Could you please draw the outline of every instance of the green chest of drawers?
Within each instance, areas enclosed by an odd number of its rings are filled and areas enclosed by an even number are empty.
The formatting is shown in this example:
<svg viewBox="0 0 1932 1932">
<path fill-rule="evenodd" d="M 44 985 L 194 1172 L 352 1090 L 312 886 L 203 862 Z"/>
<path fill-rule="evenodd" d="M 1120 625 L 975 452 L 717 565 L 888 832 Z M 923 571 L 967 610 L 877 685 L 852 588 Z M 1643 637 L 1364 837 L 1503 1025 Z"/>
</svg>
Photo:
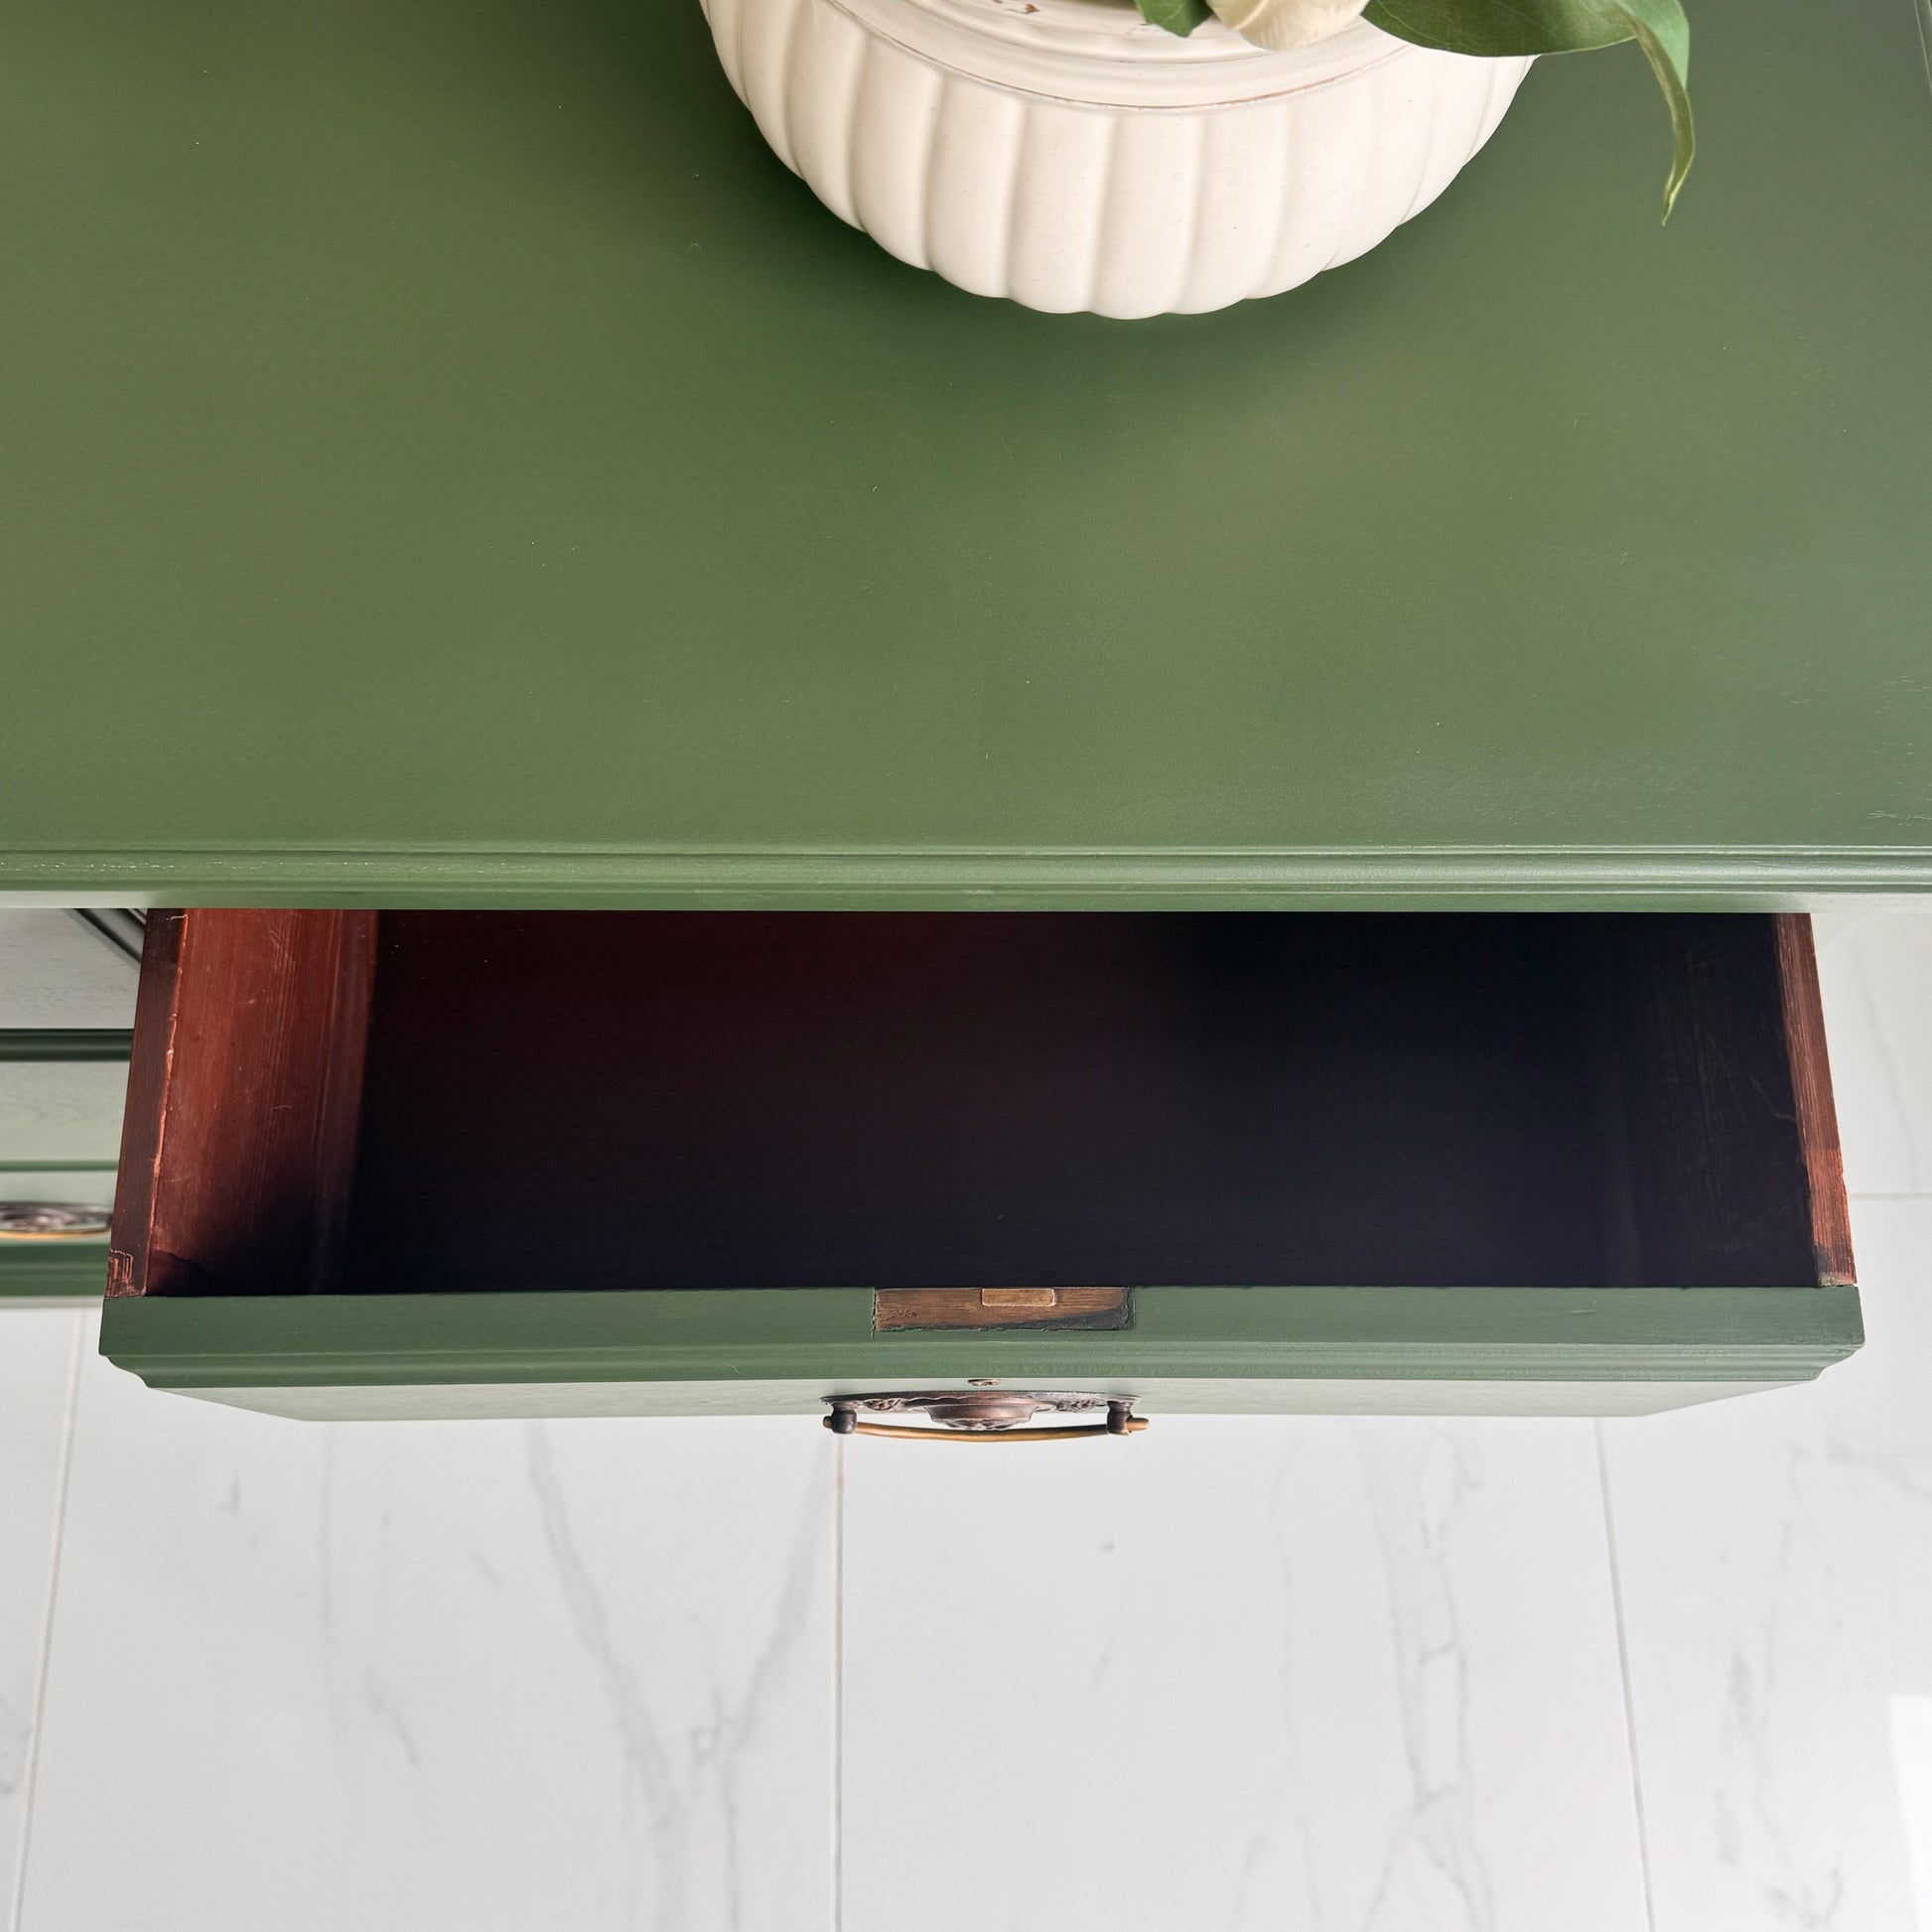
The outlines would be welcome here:
<svg viewBox="0 0 1932 1932">
<path fill-rule="evenodd" d="M 0 766 L 0 897 L 134 905 L 1211 913 L 1364 909 L 1772 913 L 1835 892 L 1915 892 L 1932 885 L 1931 410 L 1922 343 L 1932 298 L 1932 115 L 1909 7 L 1853 0 L 1823 35 L 1804 0 L 1703 0 L 1697 19 L 1705 162 L 1668 234 L 1651 225 L 1653 141 L 1640 63 L 1548 63 L 1446 202 L 1374 254 L 1278 302 L 1134 326 L 1044 317 L 964 296 L 843 230 L 771 157 L 718 75 L 696 4 L 498 0 L 137 8 L 32 3 L 0 24 L 0 208 L 8 752 Z M 273 1334 L 234 1297 L 116 1298 L 109 1344 L 165 1381 L 235 1380 L 250 1355 L 293 1386 L 361 1351 L 369 1386 L 554 1355 L 564 1302 L 468 1298 L 457 1338 L 437 1295 L 371 1297 L 371 1329 L 343 1331 L 349 1295 L 300 1297 Z M 1853 1290 L 1756 1281 L 1693 1297 L 1606 1267 L 1564 1284 L 1494 1284 L 1501 1329 L 1443 1329 L 1437 1280 L 1376 1286 L 1395 1346 L 1467 1372 L 1595 1321 L 1640 1381 L 1653 1343 L 1750 1380 L 1727 1295 L 1780 1294 L 1775 1378 L 1811 1371 L 1857 1340 Z M 638 1349 L 813 1406 L 860 1346 L 942 1378 L 965 1361 L 960 1337 L 881 1337 L 869 1284 L 706 1295 L 699 1334 L 669 1298 L 580 1297 L 577 1378 Z M 1373 1337 L 1309 1287 L 1287 1338 L 1250 1290 L 1142 1280 L 1131 1330 L 978 1339 L 972 1359 L 1052 1371 L 1110 1348 L 1128 1380 L 1231 1350 L 1328 1349 L 1339 1374 L 1379 1374 Z M 1520 1316 L 1543 1291 L 1567 1296 L 1548 1334 Z"/>
</svg>

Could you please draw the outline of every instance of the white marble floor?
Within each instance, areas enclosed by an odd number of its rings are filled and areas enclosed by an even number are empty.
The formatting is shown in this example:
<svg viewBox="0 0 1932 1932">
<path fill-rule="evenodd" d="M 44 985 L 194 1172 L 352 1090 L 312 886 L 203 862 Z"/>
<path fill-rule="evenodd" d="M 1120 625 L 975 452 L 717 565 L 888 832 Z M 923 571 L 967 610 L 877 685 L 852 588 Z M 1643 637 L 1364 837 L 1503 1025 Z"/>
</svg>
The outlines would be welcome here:
<svg viewBox="0 0 1932 1932">
<path fill-rule="evenodd" d="M 89 1311 L 0 1311 L 0 1926 L 11 1932 L 1117 1932 L 1124 1927 L 1364 1932 L 1932 1932 L 1932 918 L 1871 912 L 1821 920 L 1821 951 L 1870 1336 L 1865 1351 L 1810 1388 L 1628 1423 L 1169 1419 L 1120 1455 L 916 1457 L 781 1422 L 303 1425 L 152 1394 L 93 1355 Z"/>
</svg>

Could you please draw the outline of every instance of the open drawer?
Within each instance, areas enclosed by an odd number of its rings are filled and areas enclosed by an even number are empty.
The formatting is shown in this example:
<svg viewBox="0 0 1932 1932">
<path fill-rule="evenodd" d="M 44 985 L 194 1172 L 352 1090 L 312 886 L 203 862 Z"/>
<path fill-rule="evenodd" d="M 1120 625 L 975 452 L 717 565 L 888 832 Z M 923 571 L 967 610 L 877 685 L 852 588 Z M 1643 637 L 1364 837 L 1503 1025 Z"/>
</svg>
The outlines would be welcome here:
<svg viewBox="0 0 1932 1932">
<path fill-rule="evenodd" d="M 1802 916 L 973 913 L 549 913 L 205 910 L 149 919 L 102 1347 L 155 1385 L 301 1416 L 818 1411 L 828 1397 L 907 1389 L 1039 1388 L 1136 1400 L 1143 1410 L 1642 1410 L 1808 1378 L 1859 1345 L 1859 1314 L 1809 924 Z"/>
</svg>

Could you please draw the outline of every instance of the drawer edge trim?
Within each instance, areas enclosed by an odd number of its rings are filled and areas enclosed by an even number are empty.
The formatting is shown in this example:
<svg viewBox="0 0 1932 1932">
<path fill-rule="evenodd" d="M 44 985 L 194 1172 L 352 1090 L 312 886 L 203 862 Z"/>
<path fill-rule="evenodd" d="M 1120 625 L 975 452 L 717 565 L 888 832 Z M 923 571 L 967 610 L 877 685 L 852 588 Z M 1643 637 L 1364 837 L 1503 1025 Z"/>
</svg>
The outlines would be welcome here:
<svg viewBox="0 0 1932 1932">
<path fill-rule="evenodd" d="M 1785 1382 L 1808 1379 L 1858 1349 L 1863 1337 L 1856 1287 L 1811 1289 L 1486 1289 L 1174 1288 L 1138 1290 L 1136 1327 L 1112 1331 L 936 1330 L 873 1333 L 870 1289 L 142 1299 L 109 1301 L 103 1314 L 101 1353 L 154 1386 L 179 1389 L 584 1382 L 804 1382 L 885 1388 L 978 1376 L 1038 1383 L 1208 1380 L 1270 1381 Z"/>
</svg>

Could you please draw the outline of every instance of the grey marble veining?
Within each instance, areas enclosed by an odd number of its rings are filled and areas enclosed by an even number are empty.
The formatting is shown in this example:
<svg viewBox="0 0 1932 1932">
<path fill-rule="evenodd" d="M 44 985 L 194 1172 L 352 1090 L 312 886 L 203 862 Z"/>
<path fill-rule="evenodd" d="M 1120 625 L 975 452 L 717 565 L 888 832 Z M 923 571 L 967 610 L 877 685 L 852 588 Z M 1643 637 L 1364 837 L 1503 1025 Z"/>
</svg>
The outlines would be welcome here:
<svg viewBox="0 0 1932 1932">
<path fill-rule="evenodd" d="M 448 1924 L 473 1932 L 526 1932 L 530 1926 L 646 1932 L 700 1925 L 754 1932 L 820 1932 L 830 1917 L 832 1444 L 822 1433 L 784 1423 L 304 1425 L 155 1395 L 96 1361 L 83 1379 L 23 1927 L 33 1932 L 108 1927 L 385 1932 Z M 109 1833 L 115 1858 L 91 1855 Z"/>
<path fill-rule="evenodd" d="M 0 1926 L 12 1926 L 33 1797 L 37 1733 L 68 1441 L 69 1405 L 85 1319 L 81 1311 L 0 1309 Z"/>
<path fill-rule="evenodd" d="M 847 1451 L 845 1932 L 884 1932 L 915 1892 L 929 1932 L 993 1922 L 1029 1932 L 1149 1924 L 1360 1932 L 1511 1932 L 1552 1925 L 1632 1932 L 1641 1924 L 1638 1862 L 1593 1450 L 1587 1424 L 1169 1419 L 1133 1443 L 1037 1459 L 860 1443 Z"/>
<path fill-rule="evenodd" d="M 1383 1567 L 1404 1757 L 1410 1782 L 1410 1802 L 1364 1914 L 1365 1926 L 1396 1921 L 1430 1907 L 1430 1893 L 1442 1892 L 1449 1923 L 1489 1932 L 1497 1925 L 1496 1897 L 1478 1829 L 1478 1794 L 1470 1742 L 1470 1660 L 1463 1645 L 1461 1610 L 1447 1574 L 1446 1548 L 1468 1490 L 1481 1484 L 1481 1461 L 1464 1434 L 1441 1426 L 1428 1429 L 1409 1454 L 1390 1437 L 1365 1433 L 1359 1438 L 1368 1507 Z"/>
<path fill-rule="evenodd" d="M 1916 1887 L 1892 1732 L 1894 1700 L 1932 1694 L 1932 1413 L 1924 1399 L 1925 1364 L 1932 1359 L 1932 1200 L 1856 1202 L 1854 1220 L 1869 1334 L 1865 1350 L 1810 1387 L 1679 1415 L 1603 1425 L 1617 1525 L 1639 1763 L 1660 1931 L 1925 1932 L 1932 1904 Z"/>
<path fill-rule="evenodd" d="M 549 1428 L 535 1423 L 525 1431 L 529 1478 L 540 1509 L 545 1541 L 573 1629 L 595 1666 L 627 1766 L 648 1812 L 653 1854 L 652 1923 L 669 1927 L 693 1923 L 702 1903 L 704 1921 L 739 1932 L 746 1922 L 746 1861 L 758 1854 L 756 1814 L 748 1814 L 744 1787 L 748 1762 L 763 1738 L 793 1716 L 783 1696 L 801 1677 L 822 1676 L 826 1635 L 822 1611 L 828 1564 L 832 1458 L 821 1451 L 811 1458 L 815 1472 L 784 1554 L 784 1565 L 762 1642 L 735 1682 L 711 1684 L 706 1708 L 678 1733 L 665 1734 L 633 1646 L 621 1642 L 616 1622 L 622 1608 L 608 1601 L 592 1563 L 579 1543 Z M 708 1839 L 718 1842 L 710 1895 L 692 1867 L 699 1849 Z"/>
<path fill-rule="evenodd" d="M 1927 1932 L 1932 1915 L 1932 1771 L 1905 1741 L 1932 1692 L 1932 1408 L 1924 1396 L 1932 1335 L 1932 917 L 1853 909 L 1818 922 L 1820 960 L 1867 1334 L 1865 1349 L 1810 1386 L 1708 1409 L 1601 1426 L 1613 1509 L 1657 1932 Z"/>
<path fill-rule="evenodd" d="M 806 1421 L 316 1426 L 153 1395 L 72 1345 L 79 1314 L 0 1312 L 0 1887 L 7 1932 L 1118 1932 L 1123 1925 L 1292 1932 L 1932 1932 L 1932 923 L 1853 910 L 1821 925 L 1821 960 L 1866 1301 L 1868 1348 L 1814 1386 L 1647 1419 L 1605 1422 L 1167 1419 L 1131 1442 L 1037 1454 L 846 1446 L 842 1572 L 837 1445 Z M 56 1521 L 74 1369 L 80 1373 L 55 1594 Z"/>
</svg>

